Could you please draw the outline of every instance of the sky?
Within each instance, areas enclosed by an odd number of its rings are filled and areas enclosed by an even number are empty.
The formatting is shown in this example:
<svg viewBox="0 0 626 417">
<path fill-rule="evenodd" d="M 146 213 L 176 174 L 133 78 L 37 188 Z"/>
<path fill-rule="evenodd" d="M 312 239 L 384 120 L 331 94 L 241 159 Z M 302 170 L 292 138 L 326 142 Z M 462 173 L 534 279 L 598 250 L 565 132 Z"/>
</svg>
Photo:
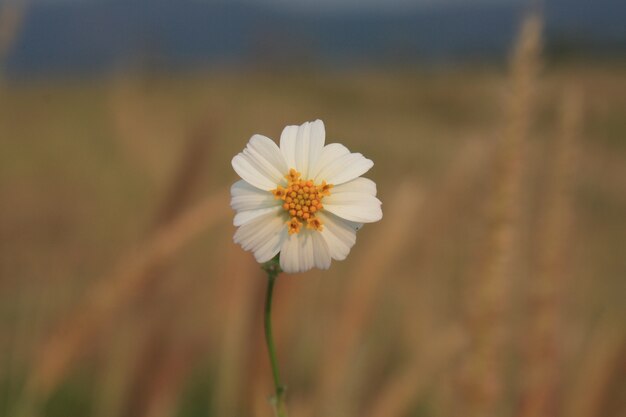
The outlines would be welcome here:
<svg viewBox="0 0 626 417">
<path fill-rule="evenodd" d="M 236 0 L 241 3 L 260 4 L 264 4 L 282 8 L 285 7 L 293 9 L 299 9 L 314 12 L 369 10 L 394 11 L 399 11 L 424 7 L 434 7 L 443 5 L 447 6 L 458 5 L 494 3 L 492 4 L 519 2 L 523 0 Z M 0 0 L 0 3 L 6 1 L 24 1 L 34 3 L 88 2 L 101 1 L 108 1 L 106 0 Z M 195 0 L 198 1 L 213 1 L 211 0 Z"/>
<path fill-rule="evenodd" d="M 339 10 L 374 9 L 401 10 L 406 9 L 412 9 L 418 7 L 431 7 L 441 5 L 462 5 L 482 3 L 493 3 L 514 2 L 519 0 L 245 0 L 246 2 L 255 3 L 270 3 L 275 5 L 307 9 L 316 9 L 321 8 L 329 10 L 335 9 Z"/>
</svg>

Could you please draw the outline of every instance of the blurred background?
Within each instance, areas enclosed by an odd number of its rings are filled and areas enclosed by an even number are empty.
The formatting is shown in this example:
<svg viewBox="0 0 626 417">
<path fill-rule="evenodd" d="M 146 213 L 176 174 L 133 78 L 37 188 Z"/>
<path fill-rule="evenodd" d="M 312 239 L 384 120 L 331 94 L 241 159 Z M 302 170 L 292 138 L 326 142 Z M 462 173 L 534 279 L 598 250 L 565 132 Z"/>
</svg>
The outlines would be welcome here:
<svg viewBox="0 0 626 417">
<path fill-rule="evenodd" d="M 262 308 L 266 279 L 251 255 L 234 244 L 228 188 L 237 178 L 229 162 L 255 132 L 278 140 L 283 126 L 321 118 L 326 123 L 327 143 L 338 141 L 376 161 L 368 176 L 377 182 L 385 218 L 362 229 L 350 256 L 327 270 L 279 278 L 275 298 L 274 328 L 291 417 L 446 417 L 626 417 L 626 3 L 614 0 L 548 0 L 542 3 L 517 0 L 297 0 L 0 0 L 0 417 L 146 417 L 271 416 L 272 381 L 262 332 Z"/>
</svg>

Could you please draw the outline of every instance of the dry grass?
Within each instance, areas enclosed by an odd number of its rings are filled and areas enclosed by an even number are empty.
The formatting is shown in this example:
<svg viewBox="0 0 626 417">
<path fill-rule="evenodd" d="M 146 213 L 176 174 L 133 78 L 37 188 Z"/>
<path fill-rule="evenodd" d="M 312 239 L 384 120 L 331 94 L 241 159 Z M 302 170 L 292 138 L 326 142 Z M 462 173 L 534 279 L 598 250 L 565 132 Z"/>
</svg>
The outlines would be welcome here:
<svg viewBox="0 0 626 417">
<path fill-rule="evenodd" d="M 27 390 L 48 395 L 64 376 L 76 359 L 80 357 L 84 349 L 94 343 L 95 339 L 106 335 L 119 316 L 120 311 L 132 305 L 156 275 L 148 273 L 154 266 L 169 259 L 191 239 L 219 221 L 229 213 L 229 208 L 224 204 L 226 193 L 220 192 L 199 203 L 168 224 L 157 230 L 151 238 L 130 255 L 127 259 L 123 259 L 113 274 L 99 281 L 76 309 L 52 333 L 42 345 L 27 386 Z"/>
<path fill-rule="evenodd" d="M 521 214 L 524 209 L 527 161 L 527 148 L 533 120 L 534 98 L 541 45 L 541 18 L 536 14 L 530 14 L 523 23 L 512 59 L 510 80 L 511 92 L 507 103 L 506 128 L 498 147 L 493 178 L 493 190 L 487 202 L 487 218 L 488 230 L 483 251 L 484 258 L 479 266 L 475 277 L 476 281 L 468 291 L 468 326 L 471 330 L 472 350 L 466 361 L 466 369 L 462 379 L 463 394 L 466 403 L 462 408 L 468 416 L 496 416 L 505 413 L 501 403 L 506 387 L 504 367 L 510 335 L 510 304 L 513 282 L 519 272 Z"/>
<path fill-rule="evenodd" d="M 597 417 L 609 415 L 621 416 L 625 410 L 623 398 L 623 383 L 624 357 L 626 353 L 626 333 L 621 325 L 617 324 L 614 317 L 607 315 L 601 321 L 590 336 L 586 352 L 581 362 L 577 364 L 576 377 L 571 390 L 564 395 L 562 414 L 567 417 L 575 417 L 590 416 Z"/>
<path fill-rule="evenodd" d="M 551 172 L 548 174 L 545 205 L 542 209 L 542 217 L 537 235 L 538 249 L 538 267 L 527 284 L 529 290 L 528 311 L 530 315 L 529 328 L 525 330 L 527 337 L 525 353 L 525 366 L 523 372 L 522 403 L 521 415 L 525 417 L 554 416 L 558 409 L 559 389 L 562 379 L 561 371 L 562 363 L 559 341 L 562 337 L 563 305 L 561 298 L 568 283 L 567 278 L 571 273 L 568 266 L 568 242 L 571 237 L 570 231 L 572 220 L 572 203 L 573 175 L 576 170 L 577 149 L 582 130 L 582 95 L 576 88 L 572 88 L 563 97 L 561 107 L 561 125 L 552 152 Z"/>
<path fill-rule="evenodd" d="M 421 339 L 415 342 L 416 348 L 410 361 L 383 388 L 368 407 L 365 415 L 369 417 L 400 416 L 409 414 L 417 398 L 422 395 L 428 387 L 430 382 L 438 376 L 460 352 L 466 345 L 466 334 L 458 327 L 439 329 L 431 329 L 427 344 L 421 344 Z"/>
<path fill-rule="evenodd" d="M 384 290 L 383 281 L 387 278 L 386 269 L 396 261 L 397 257 L 412 235 L 412 231 L 403 220 L 410 217 L 420 205 L 420 192 L 412 184 L 401 184 L 395 191 L 395 195 L 387 201 L 386 214 L 390 220 L 375 241 L 368 249 L 357 264 L 356 271 L 350 274 L 357 282 L 343 300 L 343 304 L 335 320 L 334 329 L 331 333 L 322 358 L 318 376 L 319 392 L 315 397 L 322 406 L 318 414 L 332 416 L 345 414 L 344 408 L 352 405 L 349 377 L 354 366 L 353 358 L 359 349 L 358 345 L 370 322 L 377 306 L 376 297 Z"/>
</svg>

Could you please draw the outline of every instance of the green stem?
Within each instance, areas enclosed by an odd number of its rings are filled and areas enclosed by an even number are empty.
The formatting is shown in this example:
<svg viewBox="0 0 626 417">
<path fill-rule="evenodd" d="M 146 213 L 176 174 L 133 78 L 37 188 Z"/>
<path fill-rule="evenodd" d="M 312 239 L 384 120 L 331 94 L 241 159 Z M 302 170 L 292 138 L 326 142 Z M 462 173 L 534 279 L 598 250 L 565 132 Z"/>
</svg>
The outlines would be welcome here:
<svg viewBox="0 0 626 417">
<path fill-rule="evenodd" d="M 268 275 L 268 284 L 265 302 L 264 324 L 265 328 L 265 336 L 273 377 L 276 394 L 272 399 L 276 417 L 287 417 L 287 412 L 285 402 L 285 386 L 281 383 L 276 355 L 276 351 L 272 334 L 271 313 L 272 300 L 273 296 L 273 291 L 276 279 L 281 271 L 278 261 L 278 256 L 263 265 L 263 268 Z"/>
</svg>

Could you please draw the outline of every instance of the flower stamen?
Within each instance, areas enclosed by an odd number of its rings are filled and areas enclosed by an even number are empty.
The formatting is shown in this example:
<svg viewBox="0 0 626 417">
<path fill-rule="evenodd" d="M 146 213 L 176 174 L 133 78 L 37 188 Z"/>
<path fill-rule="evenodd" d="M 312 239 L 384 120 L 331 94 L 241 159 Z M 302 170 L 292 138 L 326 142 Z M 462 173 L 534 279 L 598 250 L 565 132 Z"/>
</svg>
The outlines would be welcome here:
<svg viewBox="0 0 626 417">
<path fill-rule="evenodd" d="M 331 189 L 335 186 L 332 184 L 327 184 L 326 181 L 323 181 L 321 187 L 320 185 L 321 193 L 324 196 L 329 196 L 330 194 L 330 189 Z"/>
<path fill-rule="evenodd" d="M 290 220 L 286 222 L 288 228 L 289 234 L 299 233 L 303 224 L 306 223 L 308 229 L 319 231 L 323 231 L 323 225 L 319 218 L 316 217 L 316 213 L 323 209 L 322 201 L 324 197 L 331 195 L 330 191 L 333 187 L 333 184 L 328 184 L 324 180 L 321 185 L 316 185 L 312 179 L 306 180 L 301 179 L 301 174 L 292 167 L 285 177 L 289 182 L 286 188 L 279 185 L 276 189 L 270 191 L 274 196 L 274 198 L 283 200 L 282 208 L 289 213 Z"/>
<path fill-rule="evenodd" d="M 287 222 L 288 227 L 288 231 L 290 235 L 295 233 L 295 234 L 299 233 L 301 228 L 302 224 L 297 218 L 293 217 L 292 217 L 290 221 Z"/>
<path fill-rule="evenodd" d="M 290 183 L 298 181 L 301 175 L 300 173 L 293 168 L 292 167 L 289 171 L 289 172 L 285 177 Z"/>
<path fill-rule="evenodd" d="M 323 230 L 323 226 L 320 220 L 316 217 L 307 220 L 307 227 L 308 229 L 312 229 L 317 231 L 321 231 Z"/>
<path fill-rule="evenodd" d="M 276 199 L 282 199 L 284 200 L 286 196 L 286 189 L 279 185 L 276 189 L 271 191 Z"/>
</svg>

